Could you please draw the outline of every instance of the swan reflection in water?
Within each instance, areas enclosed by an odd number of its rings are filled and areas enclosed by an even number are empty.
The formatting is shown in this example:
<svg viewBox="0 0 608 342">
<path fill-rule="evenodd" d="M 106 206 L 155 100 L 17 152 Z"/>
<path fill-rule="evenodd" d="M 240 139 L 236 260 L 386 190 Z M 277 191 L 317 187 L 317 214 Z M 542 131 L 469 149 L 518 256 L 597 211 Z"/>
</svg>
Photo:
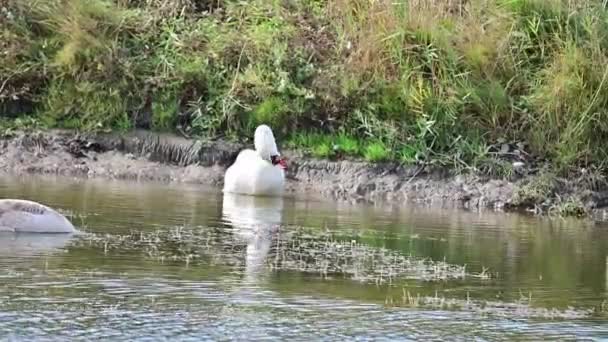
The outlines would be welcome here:
<svg viewBox="0 0 608 342">
<path fill-rule="evenodd" d="M 0 232 L 0 258 L 19 258 L 43 256 L 61 252 L 75 235 L 73 234 L 47 234 Z"/>
<path fill-rule="evenodd" d="M 264 265 L 272 244 L 273 238 L 277 232 L 282 221 L 283 197 L 262 197 L 224 193 L 222 215 L 224 221 L 232 226 L 234 235 L 237 239 L 245 242 L 247 246 L 246 250 L 245 281 L 250 281 L 255 282 L 257 277 L 264 268 Z"/>
</svg>

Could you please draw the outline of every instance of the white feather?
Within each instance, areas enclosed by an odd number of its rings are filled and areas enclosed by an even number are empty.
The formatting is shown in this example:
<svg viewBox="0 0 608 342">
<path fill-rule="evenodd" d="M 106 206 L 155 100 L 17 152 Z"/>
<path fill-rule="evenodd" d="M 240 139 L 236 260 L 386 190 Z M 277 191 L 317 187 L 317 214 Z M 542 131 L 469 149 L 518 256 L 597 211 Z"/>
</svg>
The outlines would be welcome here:
<svg viewBox="0 0 608 342">
<path fill-rule="evenodd" d="M 254 145 L 256 150 L 262 159 L 266 160 L 270 160 L 270 156 L 278 156 L 279 154 L 274 136 L 272 131 L 270 127 L 266 125 L 261 125 L 256 128 L 254 136 Z"/>
<path fill-rule="evenodd" d="M 56 211 L 46 206 L 36 202 L 17 199 L 2 199 L 0 202 L 0 231 L 11 231 L 19 233 L 23 232 L 32 233 L 73 233 L 77 231 L 72 224 L 67 218 Z"/>
<path fill-rule="evenodd" d="M 269 157 L 279 155 L 274 136 L 270 128 L 265 125 L 261 125 L 256 130 L 254 137 L 254 142 L 255 150 L 247 149 L 240 152 L 235 161 L 226 171 L 224 179 L 224 187 L 223 191 L 226 193 L 235 193 L 251 195 L 256 195 L 279 196 L 283 193 L 285 178 L 284 170 L 279 166 L 273 165 Z"/>
</svg>

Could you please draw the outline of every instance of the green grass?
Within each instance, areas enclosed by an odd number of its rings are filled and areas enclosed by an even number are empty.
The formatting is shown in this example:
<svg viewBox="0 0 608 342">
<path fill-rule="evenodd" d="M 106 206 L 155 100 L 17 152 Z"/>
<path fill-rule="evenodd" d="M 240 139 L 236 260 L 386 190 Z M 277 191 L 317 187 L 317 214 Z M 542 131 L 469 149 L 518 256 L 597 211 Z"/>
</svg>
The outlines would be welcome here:
<svg viewBox="0 0 608 342">
<path fill-rule="evenodd" d="M 336 137 L 335 142 L 336 149 L 346 156 L 356 156 L 360 154 L 361 150 L 359 141 L 355 138 L 351 136 L 341 134 Z"/>
<path fill-rule="evenodd" d="M 388 160 L 390 157 L 390 150 L 385 144 L 380 141 L 376 141 L 378 142 L 373 142 L 368 144 L 365 148 L 364 153 L 364 157 L 367 161 L 372 162 L 380 162 Z"/>
<path fill-rule="evenodd" d="M 495 161 L 488 155 L 489 147 L 502 141 L 526 143 L 527 152 L 552 162 L 558 173 L 577 166 L 601 163 L 608 155 L 608 12 L 603 1 L 561 0 L 363 1 L 338 0 L 326 2 L 299 0 L 284 2 L 257 0 L 242 2 L 227 0 L 208 2 L 189 0 L 170 2 L 158 0 L 8 0 L 0 18 L 0 111 L 32 117 L 50 127 L 66 127 L 87 130 L 144 128 L 167 131 L 179 129 L 195 137 L 250 137 L 255 124 L 269 123 L 280 137 L 320 158 L 361 157 L 371 161 L 434 162 L 459 169 L 487 169 L 491 174 L 511 174 L 508 166 Z"/>
<path fill-rule="evenodd" d="M 313 156 L 317 158 L 330 159 L 335 157 L 336 149 L 334 148 L 333 137 L 324 134 L 314 133 L 301 133 L 297 134 L 293 134 L 291 138 L 288 141 L 288 146 L 295 148 L 301 149 Z"/>
<path fill-rule="evenodd" d="M 344 158 L 363 158 L 365 150 L 362 147 L 362 142 L 356 138 L 342 133 L 335 135 L 319 133 L 297 133 L 291 135 L 288 139 L 287 146 L 302 150 L 317 158 L 329 159 Z"/>
</svg>

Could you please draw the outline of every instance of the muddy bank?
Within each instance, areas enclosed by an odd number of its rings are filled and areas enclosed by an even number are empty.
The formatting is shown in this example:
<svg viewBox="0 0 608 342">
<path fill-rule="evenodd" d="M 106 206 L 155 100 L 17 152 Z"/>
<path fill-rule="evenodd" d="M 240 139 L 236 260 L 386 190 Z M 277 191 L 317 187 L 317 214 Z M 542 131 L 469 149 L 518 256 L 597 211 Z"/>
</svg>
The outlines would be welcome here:
<svg viewBox="0 0 608 342">
<path fill-rule="evenodd" d="M 295 151 L 282 151 L 289 161 L 287 192 L 310 192 L 338 200 L 398 203 L 413 202 L 446 206 L 460 206 L 473 209 L 523 209 L 589 216 L 602 221 L 607 215 L 604 209 L 608 204 L 608 194 L 603 185 L 603 180 L 589 181 L 591 176 L 582 172 L 580 176 L 565 180 L 543 174 L 522 172 L 508 179 L 494 179 L 477 175 L 455 175 L 447 171 L 421 166 L 403 166 L 395 164 L 373 164 L 357 161 L 327 161 L 310 159 Z M 211 142 L 196 141 L 174 136 L 138 131 L 126 134 L 78 134 L 74 132 L 53 130 L 44 132 L 11 134 L 0 138 L 0 171 L 20 174 L 27 173 L 54 174 L 70 176 L 194 183 L 216 186 L 222 186 L 224 171 L 246 145 L 221 141 Z"/>
</svg>

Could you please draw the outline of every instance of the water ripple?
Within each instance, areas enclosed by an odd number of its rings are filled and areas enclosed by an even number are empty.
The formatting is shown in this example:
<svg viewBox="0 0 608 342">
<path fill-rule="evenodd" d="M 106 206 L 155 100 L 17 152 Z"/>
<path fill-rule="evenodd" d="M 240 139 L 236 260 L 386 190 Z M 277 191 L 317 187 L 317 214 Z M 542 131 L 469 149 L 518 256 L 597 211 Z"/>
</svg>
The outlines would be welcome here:
<svg viewBox="0 0 608 342">
<path fill-rule="evenodd" d="M 605 340 L 608 305 L 608 230 L 569 220 L 549 220 L 516 215 L 416 208 L 355 206 L 293 198 L 278 199 L 236 198 L 196 186 L 96 181 L 13 179 L 0 179 L 2 196 L 39 200 L 71 216 L 80 228 L 92 234 L 75 238 L 67 236 L 0 235 L 0 339 L 12 341 L 81 341 L 98 339 L 124 341 L 274 340 L 279 339 L 308 340 Z"/>
</svg>

